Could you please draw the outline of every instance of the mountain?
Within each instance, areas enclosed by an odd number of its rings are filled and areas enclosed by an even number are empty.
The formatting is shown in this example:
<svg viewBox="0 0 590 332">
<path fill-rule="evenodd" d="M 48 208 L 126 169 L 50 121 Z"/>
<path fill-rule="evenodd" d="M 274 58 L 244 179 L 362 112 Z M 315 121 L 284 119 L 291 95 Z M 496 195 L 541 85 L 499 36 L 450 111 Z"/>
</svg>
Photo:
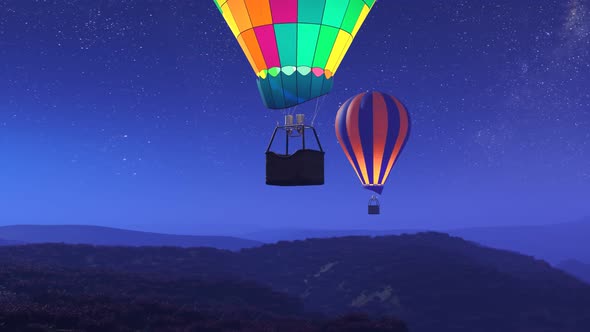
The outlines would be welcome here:
<svg viewBox="0 0 590 332">
<path fill-rule="evenodd" d="M 153 278 L 220 280 L 234 280 L 242 282 L 253 282 L 302 301 L 305 312 L 318 312 L 330 317 L 352 312 L 364 312 L 374 319 L 382 316 L 397 317 L 405 321 L 412 332 L 460 332 L 525 331 L 548 332 L 552 331 L 585 332 L 590 330 L 590 286 L 543 261 L 512 252 L 488 248 L 466 240 L 440 233 L 419 233 L 411 235 L 372 237 L 359 236 L 275 243 L 233 252 L 206 248 L 138 247 L 132 248 L 59 245 L 30 245 L 0 248 L 0 266 L 33 266 L 38 269 L 68 269 L 102 271 L 113 271 Z M 122 292 L 133 294 L 118 286 Z"/>
<path fill-rule="evenodd" d="M 73 225 L 17 225 L 13 226 L 0 226 L 0 238 L 21 243 L 57 243 L 84 244 L 118 246 L 166 246 L 189 247 L 210 247 L 229 250 L 238 250 L 244 248 L 258 246 L 261 242 L 234 237 L 224 236 L 202 236 L 162 234 L 95 226 Z"/>
<path fill-rule="evenodd" d="M 590 261 L 590 219 L 585 219 L 577 222 L 532 226 L 483 227 L 460 229 L 450 231 L 451 234 L 489 246 L 516 251 L 537 257 L 548 261 L 553 264 L 557 264 L 565 260 L 572 259 L 588 262 Z"/>
<path fill-rule="evenodd" d="M 408 332 L 405 324 L 397 319 L 389 318 L 371 321 L 367 315 L 348 315 L 331 319 L 317 315 L 313 316 L 305 313 L 301 301 L 297 299 L 251 282 L 228 280 L 203 280 L 196 278 L 131 274 L 117 271 L 103 271 L 89 268 L 67 269 L 56 267 L 34 267 L 17 264 L 3 265 L 0 275 L 1 280 L 0 319 L 3 331 L 198 331 L 240 331 L 244 332 L 267 331 L 308 332 L 333 331 L 357 331 Z M 82 247 L 67 248 L 62 245 L 61 249 L 78 249 Z"/>
<path fill-rule="evenodd" d="M 515 253 L 487 248 L 458 238 L 436 233 L 420 233 L 415 235 L 376 237 L 352 237 L 286 242 L 244 250 L 240 253 L 252 268 L 243 271 L 249 278 L 272 286 L 277 290 L 302 297 L 307 308 L 327 313 L 334 313 L 355 308 L 377 315 L 393 315 L 407 322 L 410 331 L 571 331 L 590 331 L 590 287 L 541 261 Z"/>
<path fill-rule="evenodd" d="M 238 236 L 213 236 L 177 235 L 143 232 L 95 226 L 59 226 L 22 225 L 18 226 L 0 226 L 0 245 L 53 242 L 63 243 L 105 245 L 140 246 L 176 246 L 183 247 L 204 246 L 230 250 L 236 250 L 259 246 L 265 243 L 272 243 L 280 241 L 291 241 L 315 238 L 324 238 L 350 236 L 381 236 L 419 233 L 421 230 L 325 230 L 296 229 L 269 230 L 245 233 Z M 545 260 L 555 265 L 570 259 L 586 262 L 590 262 L 590 242 L 585 240 L 590 238 L 590 218 L 576 222 L 533 226 L 509 226 L 464 228 L 445 231 L 450 234 L 491 247 L 519 252 Z"/>
<path fill-rule="evenodd" d="M 553 264 L 572 258 L 582 261 L 590 261 L 590 241 L 585 240 L 590 238 L 590 218 L 575 222 L 545 225 L 518 226 L 479 227 L 443 230 L 443 232 L 482 244 L 491 247 L 515 251 L 549 261 Z M 246 233 L 244 237 L 268 243 L 309 239 L 314 238 L 323 238 L 347 236 L 377 236 L 406 234 L 414 234 L 422 230 L 316 230 L 292 229 L 290 230 L 270 230 Z"/>
<path fill-rule="evenodd" d="M 10 240 L 0 239 L 0 246 L 10 246 L 23 244 L 23 242 L 19 241 L 14 241 Z"/>
<path fill-rule="evenodd" d="M 268 243 L 273 243 L 281 241 L 292 241 L 309 239 L 314 238 L 327 238 L 349 236 L 374 236 L 397 235 L 405 233 L 416 233 L 422 231 L 417 229 L 409 230 L 379 230 L 357 229 L 345 229 L 341 230 L 327 229 L 269 229 L 252 232 L 248 232 L 241 235 L 242 237 Z"/>
<path fill-rule="evenodd" d="M 558 268 L 563 270 L 576 277 L 590 284 L 590 264 L 585 263 L 575 260 L 567 260 L 558 264 Z"/>
</svg>

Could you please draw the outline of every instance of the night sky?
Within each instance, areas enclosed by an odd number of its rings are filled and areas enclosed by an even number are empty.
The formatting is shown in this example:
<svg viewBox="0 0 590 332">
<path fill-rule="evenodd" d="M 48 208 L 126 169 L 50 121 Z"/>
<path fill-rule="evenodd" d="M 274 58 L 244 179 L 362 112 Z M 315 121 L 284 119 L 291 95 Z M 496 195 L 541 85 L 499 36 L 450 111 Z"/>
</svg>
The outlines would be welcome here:
<svg viewBox="0 0 590 332">
<path fill-rule="evenodd" d="M 175 233 L 236 233 L 256 227 L 315 228 L 446 228 L 486 225 L 535 224 L 576 220 L 590 214 L 590 0 L 380 0 L 374 7 L 336 74 L 333 91 L 322 100 L 315 124 L 326 152 L 326 184 L 320 187 L 288 188 L 266 186 L 264 152 L 277 121 L 283 121 L 284 110 L 266 110 L 257 89 L 255 74 L 212 0 L 0 0 L 0 224 L 90 224 Z M 361 187 L 334 134 L 334 118 L 339 106 L 354 94 L 375 89 L 397 96 L 407 107 L 412 119 L 412 134 L 382 193 L 382 216 L 367 216 L 366 206 L 371 193 Z M 295 110 L 313 118 L 316 102 L 308 102 Z"/>
</svg>

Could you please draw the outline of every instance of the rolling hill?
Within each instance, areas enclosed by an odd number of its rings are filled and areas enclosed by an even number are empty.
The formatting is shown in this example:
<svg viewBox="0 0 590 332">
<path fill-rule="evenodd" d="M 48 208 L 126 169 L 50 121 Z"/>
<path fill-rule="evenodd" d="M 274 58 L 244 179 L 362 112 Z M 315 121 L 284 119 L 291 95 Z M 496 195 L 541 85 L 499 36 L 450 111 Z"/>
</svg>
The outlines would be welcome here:
<svg viewBox="0 0 590 332">
<path fill-rule="evenodd" d="M 54 243 L 85 244 L 115 246 L 165 246 L 188 247 L 211 247 L 219 249 L 236 250 L 260 245 L 261 242 L 234 237 L 224 236 L 202 236 L 162 234 L 95 226 L 75 225 L 14 225 L 14 226 L 0 226 L 0 238 L 19 243 Z"/>
<path fill-rule="evenodd" d="M 220 249 L 235 250 L 260 246 L 264 243 L 272 243 L 280 241 L 291 241 L 318 238 L 325 238 L 349 236 L 381 236 L 419 233 L 421 230 L 319 230 L 301 229 L 269 230 L 245 233 L 235 236 L 176 235 L 145 232 L 95 226 L 73 225 L 52 226 L 32 225 L 19 225 L 17 226 L 0 226 L 0 245 L 7 245 L 25 243 L 60 243 L 100 245 L 145 246 L 211 247 Z M 564 261 L 572 259 L 584 262 L 590 262 L 590 243 L 584 239 L 590 238 L 590 218 L 576 222 L 546 225 L 528 226 L 480 227 L 455 229 L 444 232 L 491 247 L 514 251 L 548 261 L 555 266 Z"/>
<path fill-rule="evenodd" d="M 590 262 L 590 241 L 585 240 L 590 238 L 590 217 L 576 222 L 562 223 L 545 225 L 481 227 L 442 230 L 440 231 L 491 247 L 519 252 L 528 255 L 545 260 L 555 265 L 570 258 L 585 262 Z M 244 237 L 268 243 L 309 239 L 314 238 L 323 238 L 347 236 L 373 236 L 396 235 L 407 233 L 411 234 L 420 232 L 423 230 L 329 230 L 292 229 L 288 230 L 270 230 L 245 233 Z"/>
<path fill-rule="evenodd" d="M 580 279 L 590 284 L 590 264 L 585 263 L 575 260 L 567 260 L 560 263 L 557 267 Z"/>
<path fill-rule="evenodd" d="M 590 328 L 590 286 L 542 261 L 512 252 L 487 248 L 459 238 L 439 233 L 420 233 L 412 235 L 373 237 L 347 237 L 276 243 L 233 252 L 204 248 L 145 247 L 141 248 L 77 246 L 65 245 L 30 245 L 0 248 L 0 264 L 32 266 L 42 269 L 88 269 L 162 278 L 188 279 L 251 281 L 302 301 L 305 312 L 318 312 L 328 316 L 336 316 L 351 312 L 365 312 L 374 318 L 383 316 L 397 317 L 407 322 L 410 331 L 460 332 L 465 331 L 492 332 L 549 331 L 587 332 Z"/>
<path fill-rule="evenodd" d="M 144 275 L 112 271 L 103 271 L 89 268 L 67 269 L 56 267 L 36 267 L 6 264 L 0 272 L 0 327 L 2 331 L 105 331 L 121 332 L 146 331 L 224 331 L 247 332 L 272 331 L 297 332 L 345 331 L 408 332 L 404 322 L 391 318 L 372 320 L 367 316 L 350 314 L 332 318 L 306 314 L 300 300 L 251 282 L 222 279 L 218 280 L 206 280 L 184 277 Z"/>
<path fill-rule="evenodd" d="M 309 309 L 329 313 L 356 308 L 377 315 L 393 315 L 407 321 L 410 331 L 586 331 L 590 329 L 590 287 L 543 262 L 519 254 L 482 247 L 458 238 L 436 233 L 422 233 L 414 235 L 376 237 L 355 237 L 287 242 L 240 251 L 254 268 L 246 270 L 249 278 L 271 285 L 277 290 L 301 297 Z M 262 267 L 272 265 L 272 269 Z"/>
<path fill-rule="evenodd" d="M 10 246 L 23 244 L 23 242 L 18 241 L 14 241 L 10 240 L 0 239 L 0 246 Z"/>
<path fill-rule="evenodd" d="M 565 260 L 574 259 L 590 263 L 590 241 L 586 241 L 590 236 L 590 219 L 586 219 L 575 222 L 532 226 L 483 227 L 452 230 L 451 234 L 489 246 L 515 251 L 534 256 L 548 261 L 553 264 L 557 264 Z"/>
</svg>

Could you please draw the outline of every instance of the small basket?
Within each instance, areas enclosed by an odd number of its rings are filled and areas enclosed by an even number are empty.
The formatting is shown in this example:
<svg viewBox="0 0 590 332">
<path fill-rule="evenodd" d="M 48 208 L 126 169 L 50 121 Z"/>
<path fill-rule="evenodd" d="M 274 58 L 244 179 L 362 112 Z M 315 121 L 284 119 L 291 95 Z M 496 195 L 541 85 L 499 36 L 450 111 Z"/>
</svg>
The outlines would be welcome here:
<svg viewBox="0 0 590 332">
<path fill-rule="evenodd" d="M 380 204 L 376 196 L 372 196 L 369 201 L 368 206 L 368 214 L 371 215 L 379 215 L 380 213 Z"/>
<path fill-rule="evenodd" d="M 376 205 L 377 206 L 370 206 L 372 205 L 368 206 L 368 214 L 373 215 L 379 215 L 380 213 L 380 206 Z"/>
</svg>

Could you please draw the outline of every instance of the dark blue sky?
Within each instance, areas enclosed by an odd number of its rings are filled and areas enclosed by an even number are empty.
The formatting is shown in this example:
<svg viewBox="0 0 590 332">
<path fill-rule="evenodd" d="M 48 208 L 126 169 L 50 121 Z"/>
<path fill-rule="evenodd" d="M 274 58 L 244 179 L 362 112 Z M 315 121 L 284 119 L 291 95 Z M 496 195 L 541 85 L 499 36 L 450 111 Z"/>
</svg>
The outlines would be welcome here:
<svg viewBox="0 0 590 332">
<path fill-rule="evenodd" d="M 590 0 L 580 0 L 378 1 L 337 72 L 333 92 L 323 99 L 316 123 L 326 154 L 326 186 L 309 188 L 277 188 L 264 185 L 264 151 L 275 123 L 282 120 L 283 111 L 265 110 L 256 87 L 255 76 L 213 1 L 75 0 L 0 0 L 0 224 L 93 224 L 158 231 L 196 233 L 238 232 L 247 227 L 380 228 L 439 228 L 503 224 L 531 224 L 574 220 L 590 214 Z M 376 89 L 395 95 L 406 104 L 413 120 L 412 134 L 382 196 L 383 214 L 377 218 L 366 216 L 366 205 L 370 192 L 363 189 L 336 140 L 332 122 L 340 104 L 356 93 Z M 312 118 L 315 103 L 297 108 Z"/>
</svg>

